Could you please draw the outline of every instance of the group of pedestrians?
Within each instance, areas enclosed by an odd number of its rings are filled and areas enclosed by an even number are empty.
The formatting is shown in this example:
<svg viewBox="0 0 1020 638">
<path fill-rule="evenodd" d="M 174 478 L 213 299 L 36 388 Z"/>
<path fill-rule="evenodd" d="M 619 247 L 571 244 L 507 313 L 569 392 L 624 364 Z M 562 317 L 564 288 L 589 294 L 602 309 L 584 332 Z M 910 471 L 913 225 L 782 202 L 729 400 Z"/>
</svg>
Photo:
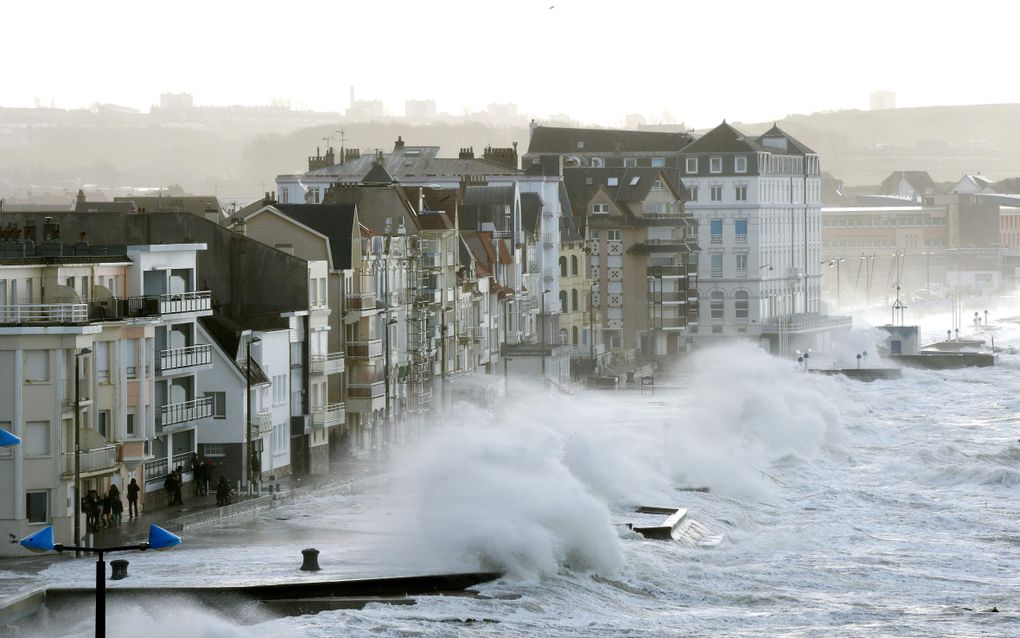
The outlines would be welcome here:
<svg viewBox="0 0 1020 638">
<path fill-rule="evenodd" d="M 94 533 L 102 529 L 114 526 L 119 526 L 122 522 L 123 503 L 120 494 L 120 490 L 116 485 L 112 485 L 102 497 L 95 489 L 90 490 L 82 500 L 81 507 L 83 512 L 86 516 L 86 531 Z M 132 505 L 137 513 L 137 491 L 133 493 L 135 500 L 131 500 L 132 494 L 130 485 L 129 487 L 129 505 Z M 132 478 L 132 485 L 137 489 L 137 485 Z"/>
</svg>

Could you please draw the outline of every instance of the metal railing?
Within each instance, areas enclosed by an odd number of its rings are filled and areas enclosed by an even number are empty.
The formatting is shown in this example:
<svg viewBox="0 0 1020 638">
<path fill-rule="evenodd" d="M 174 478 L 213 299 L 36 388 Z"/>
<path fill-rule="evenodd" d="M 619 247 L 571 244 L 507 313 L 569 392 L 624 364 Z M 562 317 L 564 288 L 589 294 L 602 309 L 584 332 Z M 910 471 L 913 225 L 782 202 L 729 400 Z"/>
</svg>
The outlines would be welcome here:
<svg viewBox="0 0 1020 638">
<path fill-rule="evenodd" d="M 102 447 L 80 452 L 80 472 L 84 474 L 112 468 L 117 465 L 117 445 L 109 445 Z M 64 460 L 63 472 L 66 474 L 74 474 L 75 454 L 71 452 L 63 454 Z"/>
<path fill-rule="evenodd" d="M 345 370 L 345 355 L 339 351 L 325 355 L 311 355 L 309 358 L 311 374 L 318 375 L 329 375 L 341 373 Z"/>
<path fill-rule="evenodd" d="M 723 244 L 723 238 L 722 234 L 711 233 L 710 238 L 710 244 Z"/>
<path fill-rule="evenodd" d="M 735 243 L 740 244 L 746 244 L 747 242 L 747 234 L 736 234 L 735 237 Z"/>
<path fill-rule="evenodd" d="M 262 410 L 252 415 L 252 426 L 254 431 L 252 434 L 259 437 L 267 435 L 271 433 L 274 426 L 272 420 L 272 412 L 269 410 Z"/>
<path fill-rule="evenodd" d="M 157 424 L 161 427 L 192 421 L 213 416 L 213 397 L 204 397 L 193 400 L 169 404 L 160 407 Z"/>
<path fill-rule="evenodd" d="M 312 422 L 314 427 L 322 428 L 345 423 L 346 417 L 345 405 L 342 403 L 331 403 L 313 409 L 312 414 Z"/>
<path fill-rule="evenodd" d="M 648 277 L 682 277 L 686 274 L 684 265 L 655 265 L 651 266 L 648 266 L 646 272 Z"/>
<path fill-rule="evenodd" d="M 211 309 L 211 291 L 196 291 L 190 292 L 171 294 L 163 294 L 158 297 L 160 315 L 174 314 L 203 311 Z"/>
<path fill-rule="evenodd" d="M 852 317 L 839 315 L 830 316 L 815 314 L 797 314 L 774 317 L 762 322 L 761 326 L 762 332 L 800 332 L 835 328 L 852 325 Z"/>
<path fill-rule="evenodd" d="M 168 465 L 168 461 L 164 456 L 163 458 L 155 459 L 148 461 L 144 464 L 144 478 L 146 482 L 151 481 L 155 481 L 165 477 L 169 474 Z"/>
<path fill-rule="evenodd" d="M 710 276 L 716 278 L 720 278 L 723 276 L 723 272 L 722 268 L 711 268 L 710 272 Z"/>
<path fill-rule="evenodd" d="M 382 356 L 383 346 L 381 338 L 371 340 L 348 341 L 346 345 L 347 357 L 356 358 L 362 359 Z"/>
<path fill-rule="evenodd" d="M 649 301 L 652 303 L 682 303 L 687 301 L 688 292 L 684 291 L 658 291 L 649 294 Z"/>
<path fill-rule="evenodd" d="M 89 322 L 88 311 L 88 304 L 82 303 L 72 303 L 68 304 L 31 304 L 9 305 L 0 306 L 0 324 L 9 325 L 40 324 L 83 324 Z"/>
<path fill-rule="evenodd" d="M 543 233 L 542 238 L 543 244 L 547 246 L 553 246 L 557 244 L 557 235 L 554 233 Z"/>
<path fill-rule="evenodd" d="M 159 363 L 159 371 L 175 370 L 195 366 L 211 364 L 211 345 L 207 344 L 200 344 L 191 346 L 161 350 L 160 354 Z"/>
</svg>

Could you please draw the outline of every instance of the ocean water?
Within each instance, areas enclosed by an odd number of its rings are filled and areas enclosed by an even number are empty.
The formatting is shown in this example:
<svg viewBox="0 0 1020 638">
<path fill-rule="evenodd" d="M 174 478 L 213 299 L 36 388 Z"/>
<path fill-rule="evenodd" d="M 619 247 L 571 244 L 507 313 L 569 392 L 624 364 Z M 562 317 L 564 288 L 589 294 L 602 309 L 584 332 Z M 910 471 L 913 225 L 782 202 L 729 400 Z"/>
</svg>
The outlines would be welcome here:
<svg viewBox="0 0 1020 638">
<path fill-rule="evenodd" d="M 803 373 L 795 363 L 770 357 L 749 344 L 700 351 L 686 374 L 652 393 L 583 393 L 561 398 L 533 392 L 496 414 L 465 407 L 447 422 L 393 456 L 390 470 L 348 492 L 326 492 L 222 529 L 194 530 L 174 552 L 132 555 L 130 585 L 203 584 L 489 569 L 507 572 L 502 580 L 478 587 L 481 596 L 420 597 L 414 606 L 371 605 L 360 611 L 338 611 L 286 618 L 166 605 L 110 609 L 110 636 L 313 636 L 1020 636 L 1020 356 L 1002 355 L 996 368 L 937 371 L 905 370 L 901 379 L 868 383 Z M 644 539 L 625 528 L 633 505 L 686 506 L 691 516 L 724 536 L 719 546 L 703 549 Z M 38 635 L 91 635 L 88 609 L 78 619 L 55 611 L 40 624 Z M 44 573 L 54 583 L 89 585 L 92 571 L 64 560 Z M 875 345 L 867 329 L 817 360 L 853 361 L 856 352 Z M 302 547 L 320 548 L 323 571 L 313 576 L 296 572 Z M 1020 326 L 1002 324 L 995 345 L 1020 345 Z M 923 324 L 927 334 L 941 334 L 948 317 L 931 317 Z M 709 492 L 678 491 L 678 487 L 709 487 Z"/>
</svg>

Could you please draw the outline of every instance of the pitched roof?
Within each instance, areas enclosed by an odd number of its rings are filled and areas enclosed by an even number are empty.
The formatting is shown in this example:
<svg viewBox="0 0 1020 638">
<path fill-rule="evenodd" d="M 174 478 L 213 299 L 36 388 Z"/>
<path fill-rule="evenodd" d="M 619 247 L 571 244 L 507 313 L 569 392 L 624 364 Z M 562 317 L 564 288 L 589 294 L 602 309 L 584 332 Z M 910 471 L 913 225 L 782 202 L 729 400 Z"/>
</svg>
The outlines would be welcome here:
<svg viewBox="0 0 1020 638">
<path fill-rule="evenodd" d="M 354 225 L 357 209 L 354 204 L 273 204 L 273 208 L 300 223 L 324 235 L 328 238 L 333 263 L 331 267 L 337 270 L 350 269 L 352 265 L 352 247 L 354 236 Z"/>
<path fill-rule="evenodd" d="M 362 181 L 372 170 L 375 163 L 380 162 L 386 173 L 394 180 L 399 181 L 407 178 L 473 175 L 497 175 L 520 174 L 519 170 L 513 169 L 494 161 L 477 158 L 437 158 L 439 150 L 438 146 L 401 146 L 386 154 L 362 156 L 344 163 L 313 170 L 305 174 L 312 177 L 319 176 L 334 177 L 350 181 Z"/>
<path fill-rule="evenodd" d="M 773 152 L 777 149 L 767 148 L 755 138 L 747 136 L 724 121 L 722 123 L 697 139 L 683 150 L 687 153 L 710 152 Z"/>
<path fill-rule="evenodd" d="M 926 171 L 893 171 L 881 184 L 880 194 L 889 195 L 899 195 L 898 185 L 901 179 L 906 181 L 916 194 L 923 194 L 929 191 L 937 193 L 941 191 L 938 186 Z"/>
<path fill-rule="evenodd" d="M 603 188 L 614 201 L 621 203 L 640 203 L 646 199 L 656 180 L 660 180 L 679 200 L 686 200 L 686 190 L 682 185 L 678 188 L 673 182 L 667 171 L 657 167 L 603 168 L 583 168 L 564 169 L 564 182 L 574 216 L 583 216 L 590 201 L 599 189 Z M 616 185 L 610 185 L 610 178 L 616 178 Z"/>
<path fill-rule="evenodd" d="M 378 161 L 373 163 L 371 168 L 360 181 L 364 184 L 392 184 L 395 180 L 383 166 L 381 162 Z"/>
<path fill-rule="evenodd" d="M 211 316 L 199 317 L 199 321 L 202 327 L 233 364 L 243 380 L 248 374 L 249 367 L 247 359 L 241 351 L 241 332 L 247 328 L 218 312 Z M 251 361 L 249 382 L 254 386 L 271 385 L 270 379 L 254 357 Z"/>
<path fill-rule="evenodd" d="M 814 151 L 784 131 L 774 124 L 772 128 L 767 131 L 758 138 L 758 142 L 767 148 L 784 151 L 788 154 L 797 154 L 801 155 L 816 154 Z M 773 146 L 773 144 L 780 141 L 784 144 L 780 147 Z"/>
<path fill-rule="evenodd" d="M 410 233 L 417 229 L 417 218 L 402 187 L 395 184 L 385 185 L 337 185 L 329 189 L 324 196 L 323 201 L 328 204 L 356 204 L 359 222 L 370 228 L 377 233 L 385 233 L 388 223 L 394 232 L 402 223 L 406 231 Z"/>
<path fill-rule="evenodd" d="M 657 152 L 678 152 L 692 142 L 692 137 L 686 133 L 608 129 L 572 128 L 537 126 L 532 130 L 529 144 L 528 153 L 552 153 L 561 154 L 582 152 L 582 153 Z"/>
<path fill-rule="evenodd" d="M 542 209 L 542 201 L 540 196 L 536 193 L 521 193 L 521 221 L 522 225 L 527 232 L 532 233 L 537 232 Z"/>
<path fill-rule="evenodd" d="M 198 215 L 212 212 L 221 213 L 221 207 L 216 196 L 177 196 L 155 197 L 126 196 L 124 197 L 114 197 L 114 202 L 133 202 L 138 209 L 149 213 L 158 212 L 187 212 Z"/>
</svg>

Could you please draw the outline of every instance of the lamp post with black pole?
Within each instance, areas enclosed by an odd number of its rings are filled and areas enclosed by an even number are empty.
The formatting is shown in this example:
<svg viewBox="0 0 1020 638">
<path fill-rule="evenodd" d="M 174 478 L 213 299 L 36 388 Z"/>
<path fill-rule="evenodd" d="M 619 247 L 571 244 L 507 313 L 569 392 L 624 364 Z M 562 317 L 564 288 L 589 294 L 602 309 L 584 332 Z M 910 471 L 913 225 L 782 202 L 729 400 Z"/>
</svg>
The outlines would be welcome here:
<svg viewBox="0 0 1020 638">
<path fill-rule="evenodd" d="M 181 543 L 180 537 L 154 524 L 150 528 L 147 542 L 131 545 L 98 548 L 78 545 L 65 546 L 54 542 L 53 527 L 48 526 L 20 540 L 19 544 L 30 551 L 41 553 L 52 551 L 62 552 L 66 550 L 74 550 L 78 556 L 83 552 L 96 554 L 95 634 L 96 638 L 105 638 L 106 630 L 105 598 L 106 592 L 106 563 L 103 556 L 107 553 L 125 551 L 138 551 L 171 549 Z"/>
<path fill-rule="evenodd" d="M 385 351 L 384 379 L 385 393 L 385 416 L 386 428 L 391 429 L 388 435 L 392 438 L 391 409 L 391 386 L 390 381 L 391 353 L 390 346 L 391 342 L 390 333 L 390 327 L 398 323 L 396 319 L 387 317 L 384 327 Z"/>
<path fill-rule="evenodd" d="M 242 464 L 246 490 L 250 497 L 253 488 L 252 481 L 253 468 L 252 431 L 253 424 L 252 413 L 252 380 L 251 349 L 252 343 L 257 343 L 261 341 L 261 337 L 251 335 L 246 344 L 246 442 L 244 458 Z"/>
<path fill-rule="evenodd" d="M 74 359 L 74 408 L 75 412 L 74 417 L 74 523 L 73 527 L 74 535 L 75 557 L 81 557 L 81 552 L 77 548 L 81 540 L 81 493 L 80 458 L 81 454 L 80 441 L 80 413 L 81 409 L 80 382 L 81 372 L 80 361 L 81 357 L 91 354 L 91 349 L 84 348 L 75 352 Z"/>
<path fill-rule="evenodd" d="M 546 316 L 545 303 L 546 294 L 551 291 L 547 289 L 543 289 L 541 296 L 540 336 L 541 375 L 544 384 L 546 376 L 546 368 L 545 353 L 546 349 L 545 320 Z"/>
</svg>

